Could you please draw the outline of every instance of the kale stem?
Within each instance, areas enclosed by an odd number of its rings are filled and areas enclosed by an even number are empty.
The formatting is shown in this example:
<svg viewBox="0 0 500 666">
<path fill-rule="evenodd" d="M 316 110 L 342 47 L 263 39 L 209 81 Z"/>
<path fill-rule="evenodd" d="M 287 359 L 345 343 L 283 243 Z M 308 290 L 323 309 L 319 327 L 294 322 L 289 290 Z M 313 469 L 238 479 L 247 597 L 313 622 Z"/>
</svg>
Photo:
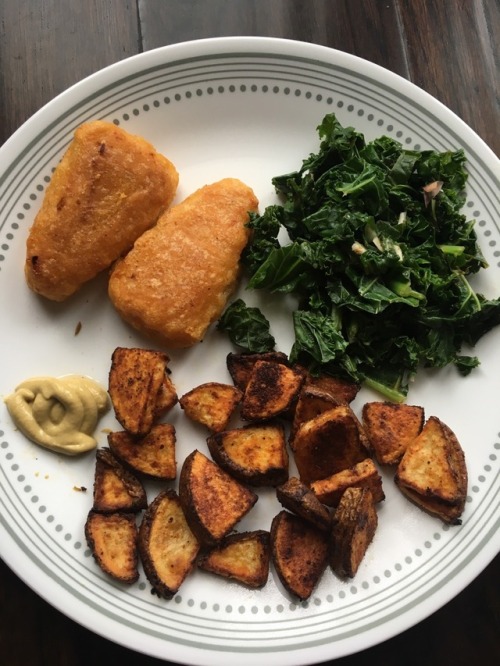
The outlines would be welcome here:
<svg viewBox="0 0 500 666">
<path fill-rule="evenodd" d="M 366 376 L 363 383 L 368 387 L 376 391 L 389 400 L 393 402 L 400 403 L 404 402 L 406 398 L 406 394 L 401 392 L 394 388 L 392 388 L 376 380 L 372 379 Z"/>
<path fill-rule="evenodd" d="M 412 297 L 420 301 L 425 301 L 425 295 L 412 289 L 409 283 L 396 280 L 392 280 L 389 285 L 391 289 L 395 293 L 399 296 L 408 298 Z"/>
<path fill-rule="evenodd" d="M 465 251 L 465 247 L 461 245 L 450 245 L 442 244 L 437 246 L 444 254 L 448 254 L 454 256 L 460 256 Z"/>
<path fill-rule="evenodd" d="M 463 273 L 458 273 L 459 278 L 465 285 L 469 295 L 467 299 L 471 298 L 475 303 L 477 312 L 481 311 L 482 307 L 477 295 L 472 288 Z"/>
</svg>

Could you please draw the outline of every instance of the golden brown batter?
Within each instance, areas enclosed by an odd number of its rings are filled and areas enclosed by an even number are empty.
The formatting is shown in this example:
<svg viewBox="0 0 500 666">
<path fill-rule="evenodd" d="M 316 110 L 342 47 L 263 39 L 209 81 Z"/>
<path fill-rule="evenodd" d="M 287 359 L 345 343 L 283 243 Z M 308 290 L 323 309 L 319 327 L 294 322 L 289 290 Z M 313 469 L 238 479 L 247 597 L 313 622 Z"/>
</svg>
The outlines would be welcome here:
<svg viewBox="0 0 500 666">
<path fill-rule="evenodd" d="M 178 177 L 175 167 L 142 138 L 130 134 L 110 122 L 95 121 L 79 126 L 69 147 L 55 171 L 28 237 L 25 270 L 26 280 L 32 290 L 52 300 L 63 301 L 129 249 L 140 235 L 154 224 L 163 210 L 169 206 L 176 192 Z"/>
<path fill-rule="evenodd" d="M 122 317 L 136 328 L 152 336 L 169 347 L 188 347 L 201 340 L 210 324 L 219 316 L 235 286 L 239 272 L 239 258 L 249 238 L 248 213 L 257 209 L 258 202 L 252 190 L 238 179 L 227 178 L 198 190 L 162 216 L 155 227 L 139 238 L 130 253 L 117 263 L 110 277 L 109 292 L 111 300 Z"/>
</svg>

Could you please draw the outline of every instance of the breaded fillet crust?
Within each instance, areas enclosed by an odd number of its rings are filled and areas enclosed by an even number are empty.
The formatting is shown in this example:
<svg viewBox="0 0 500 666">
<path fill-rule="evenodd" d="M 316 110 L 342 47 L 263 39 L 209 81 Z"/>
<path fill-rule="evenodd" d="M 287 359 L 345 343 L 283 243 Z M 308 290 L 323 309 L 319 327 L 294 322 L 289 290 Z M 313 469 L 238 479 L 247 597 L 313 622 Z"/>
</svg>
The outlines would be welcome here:
<svg viewBox="0 0 500 666">
<path fill-rule="evenodd" d="M 109 295 L 116 309 L 128 323 L 170 348 L 188 347 L 202 340 L 208 327 L 221 313 L 237 282 L 240 256 L 249 238 L 248 213 L 257 209 L 258 202 L 252 190 L 239 180 L 228 178 L 201 188 L 162 215 L 156 226 L 138 239 L 130 253 L 115 265 L 109 281 Z"/>
<path fill-rule="evenodd" d="M 152 145 L 140 137 L 132 135 L 111 123 L 100 121 L 93 121 L 78 127 L 71 143 L 54 173 L 28 237 L 25 274 L 28 285 L 34 291 L 54 301 L 64 300 L 131 248 L 135 240 L 155 223 L 162 212 L 173 200 L 178 184 L 178 174 L 173 164 L 157 152 Z"/>
</svg>

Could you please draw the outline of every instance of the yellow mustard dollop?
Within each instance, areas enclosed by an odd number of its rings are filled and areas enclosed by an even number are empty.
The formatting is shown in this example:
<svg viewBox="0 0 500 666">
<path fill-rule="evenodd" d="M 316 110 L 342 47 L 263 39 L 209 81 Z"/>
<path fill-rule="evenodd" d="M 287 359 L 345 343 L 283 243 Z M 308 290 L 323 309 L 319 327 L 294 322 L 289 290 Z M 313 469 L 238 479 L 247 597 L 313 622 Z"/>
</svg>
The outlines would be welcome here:
<svg viewBox="0 0 500 666">
<path fill-rule="evenodd" d="M 93 436 L 99 419 L 109 408 L 109 398 L 107 392 L 97 381 L 83 375 L 68 375 L 59 378 L 45 377 L 35 377 L 27 380 L 18 385 L 13 393 L 5 398 L 7 408 L 15 424 L 29 439 L 48 449 L 69 455 L 76 455 L 96 448 L 97 442 Z"/>
</svg>

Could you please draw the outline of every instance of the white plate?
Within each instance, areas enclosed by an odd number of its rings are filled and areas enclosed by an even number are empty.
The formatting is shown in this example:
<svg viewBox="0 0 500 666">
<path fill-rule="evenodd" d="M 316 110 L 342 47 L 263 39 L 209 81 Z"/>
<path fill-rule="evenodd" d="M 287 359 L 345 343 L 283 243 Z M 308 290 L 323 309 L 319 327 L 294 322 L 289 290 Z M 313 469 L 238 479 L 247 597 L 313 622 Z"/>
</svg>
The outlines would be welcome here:
<svg viewBox="0 0 500 666">
<path fill-rule="evenodd" d="M 471 170 L 465 212 L 476 219 L 480 243 L 490 266 L 477 281 L 476 287 L 491 298 L 498 295 L 500 283 L 500 250 L 498 161 L 484 143 L 460 120 L 430 96 L 391 73 L 353 56 L 309 44 L 262 38 L 226 38 L 179 44 L 139 55 L 98 72 L 62 94 L 30 119 L 0 150 L 0 246 L 1 350 L 0 396 L 5 397 L 21 380 L 34 375 L 88 374 L 106 385 L 111 354 L 116 345 L 151 345 L 122 323 L 108 302 L 104 276 L 62 306 L 45 302 L 27 290 L 22 273 L 27 233 L 54 168 L 79 123 L 102 117 L 145 137 L 174 162 L 180 173 L 179 200 L 202 184 L 227 176 L 240 177 L 254 188 L 263 206 L 275 201 L 270 177 L 294 169 L 318 146 L 316 128 L 326 112 L 335 111 L 343 124 L 353 125 L 370 139 L 386 133 L 410 148 L 465 149 Z M 395 489 L 391 474 L 384 472 L 386 502 L 379 509 L 379 529 L 355 579 L 342 583 L 328 570 L 308 603 L 297 603 L 284 592 L 273 571 L 265 589 L 254 592 L 198 571 L 192 574 L 171 602 L 153 596 L 144 575 L 130 588 L 113 583 L 97 568 L 84 542 L 83 525 L 92 501 L 94 455 L 73 459 L 61 458 L 26 441 L 14 428 L 4 405 L 0 410 L 0 553 L 9 566 L 41 596 L 73 619 L 101 635 L 145 654 L 193 665 L 256 664 L 308 664 L 352 653 L 387 639 L 426 617 L 462 590 L 498 553 L 498 485 L 500 365 L 498 330 L 484 337 L 476 349 L 483 365 L 465 380 L 450 369 L 419 377 L 408 400 L 424 406 L 427 416 L 437 415 L 455 431 L 465 449 L 470 479 L 468 499 L 461 527 L 447 527 L 407 502 Z M 224 359 L 231 346 L 213 329 L 204 343 L 191 350 L 172 355 L 171 367 L 179 395 L 203 381 L 228 378 Z M 194 447 L 206 450 L 204 430 L 187 425 L 178 407 L 168 416 L 177 428 L 179 462 Z M 271 490 L 265 493 L 240 528 L 269 528 L 272 515 L 281 508 Z M 281 348 L 289 352 L 291 336 L 273 304 L 266 303 Z M 362 391 L 354 404 L 355 409 L 374 396 Z M 118 427 L 111 414 L 101 426 Z M 74 335 L 77 322 L 83 324 L 79 336 Z M 159 489 L 149 485 L 149 499 Z M 107 445 L 101 431 L 99 445 Z M 87 493 L 74 490 L 85 485 Z"/>
</svg>

